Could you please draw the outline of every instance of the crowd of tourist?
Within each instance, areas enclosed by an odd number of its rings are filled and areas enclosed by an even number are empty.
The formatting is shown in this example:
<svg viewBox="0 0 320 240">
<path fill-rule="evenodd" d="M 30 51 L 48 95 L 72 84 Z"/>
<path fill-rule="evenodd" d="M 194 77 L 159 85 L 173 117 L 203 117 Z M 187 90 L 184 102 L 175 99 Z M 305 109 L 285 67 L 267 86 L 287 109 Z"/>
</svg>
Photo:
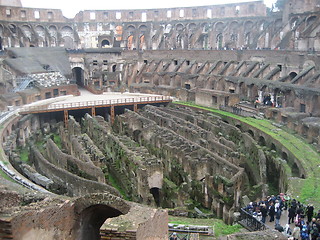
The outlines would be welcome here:
<svg viewBox="0 0 320 240">
<path fill-rule="evenodd" d="M 273 222 L 275 227 L 278 231 L 282 232 L 291 240 L 320 240 L 320 210 L 316 213 L 312 204 L 304 205 L 295 199 L 286 194 L 281 193 L 277 196 L 272 195 L 260 201 L 255 202 L 251 202 L 246 206 L 245 210 L 257 219 L 263 223 L 266 223 L 266 221 Z M 286 225 L 281 227 L 280 220 L 281 218 L 287 218 Z M 290 228 L 290 224 L 294 224 L 293 230 Z M 285 216 L 284 214 L 285 209 L 287 214 Z"/>
</svg>

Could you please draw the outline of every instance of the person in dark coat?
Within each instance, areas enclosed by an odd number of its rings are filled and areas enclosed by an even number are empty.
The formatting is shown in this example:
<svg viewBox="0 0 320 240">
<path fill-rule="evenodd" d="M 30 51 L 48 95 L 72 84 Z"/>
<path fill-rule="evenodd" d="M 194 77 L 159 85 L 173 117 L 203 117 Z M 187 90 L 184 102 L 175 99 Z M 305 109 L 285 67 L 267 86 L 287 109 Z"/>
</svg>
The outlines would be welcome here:
<svg viewBox="0 0 320 240">
<path fill-rule="evenodd" d="M 265 223 L 266 222 L 266 218 L 268 214 L 268 211 L 265 204 L 261 204 L 261 209 L 260 209 L 262 217 L 261 222 Z"/>
<path fill-rule="evenodd" d="M 314 208 L 312 204 L 308 204 L 306 211 L 307 216 L 308 220 L 309 223 L 310 221 L 311 223 L 312 219 L 314 212 Z"/>
<path fill-rule="evenodd" d="M 272 202 L 270 202 L 269 210 L 269 214 L 270 218 L 269 222 L 273 222 L 274 221 L 275 211 L 274 203 Z"/>
<path fill-rule="evenodd" d="M 288 211 L 288 224 L 289 224 L 294 222 L 294 218 L 296 214 L 295 210 L 293 206 L 291 206 Z"/>
</svg>

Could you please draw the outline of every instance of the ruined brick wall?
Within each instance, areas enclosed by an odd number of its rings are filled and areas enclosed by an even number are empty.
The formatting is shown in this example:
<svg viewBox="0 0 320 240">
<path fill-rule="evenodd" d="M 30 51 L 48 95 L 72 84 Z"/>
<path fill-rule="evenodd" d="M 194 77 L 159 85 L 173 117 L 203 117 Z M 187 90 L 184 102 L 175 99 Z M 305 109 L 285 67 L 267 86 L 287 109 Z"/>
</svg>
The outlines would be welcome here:
<svg viewBox="0 0 320 240">
<path fill-rule="evenodd" d="M 48 139 L 46 146 L 46 153 L 49 161 L 53 164 L 60 168 L 67 170 L 79 176 L 81 176 L 87 179 L 96 181 L 100 179 L 100 182 L 104 182 L 104 175 L 101 170 L 101 169 L 95 166 L 91 161 L 89 162 L 85 162 L 80 160 L 74 156 L 63 153 L 51 139 Z"/>
<path fill-rule="evenodd" d="M 79 196 L 84 195 L 89 193 L 102 192 L 109 192 L 118 196 L 119 194 L 117 190 L 110 186 L 105 184 L 85 179 L 77 176 L 63 169 L 57 167 L 44 158 L 40 152 L 35 147 L 31 147 L 30 155 L 29 157 L 38 172 L 46 176 L 51 179 L 57 184 L 61 185 L 65 189 L 61 189 L 61 191 L 66 191 L 67 194 L 71 196 Z"/>
</svg>

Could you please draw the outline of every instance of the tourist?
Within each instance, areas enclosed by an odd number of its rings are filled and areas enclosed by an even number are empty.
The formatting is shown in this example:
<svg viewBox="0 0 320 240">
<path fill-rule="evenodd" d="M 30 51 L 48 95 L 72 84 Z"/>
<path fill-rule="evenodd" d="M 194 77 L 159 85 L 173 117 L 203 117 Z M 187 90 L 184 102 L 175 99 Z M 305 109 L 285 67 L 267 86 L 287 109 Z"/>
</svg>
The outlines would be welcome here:
<svg viewBox="0 0 320 240">
<path fill-rule="evenodd" d="M 276 208 L 275 219 L 275 226 L 277 226 L 275 227 L 280 226 L 281 211 L 281 209 L 280 208 Z"/>
<path fill-rule="evenodd" d="M 308 222 L 311 222 L 312 220 L 312 219 L 314 212 L 314 208 L 312 204 L 308 204 L 306 211 L 307 219 L 308 217 Z"/>
<path fill-rule="evenodd" d="M 300 227 L 297 225 L 295 225 L 294 230 L 293 228 L 292 235 L 294 240 L 298 240 L 300 237 Z"/>
<path fill-rule="evenodd" d="M 313 224 L 310 229 L 311 240 L 317 240 L 319 236 L 319 230 L 317 225 L 315 224 Z"/>
<path fill-rule="evenodd" d="M 270 202 L 269 210 L 269 214 L 270 218 L 269 222 L 273 222 L 274 220 L 275 210 L 274 203 L 272 202 Z"/>
<path fill-rule="evenodd" d="M 267 208 L 265 204 L 261 204 L 261 210 L 260 208 L 262 218 L 261 221 L 261 222 L 265 223 L 266 222 L 266 218 L 268 214 L 268 212 Z"/>
<path fill-rule="evenodd" d="M 177 235 L 178 234 L 174 232 L 171 236 L 170 239 L 171 240 L 177 240 L 178 239 Z"/>
<path fill-rule="evenodd" d="M 294 218 L 296 214 L 295 210 L 293 206 L 291 206 L 288 211 L 288 224 L 290 224 L 294 222 Z"/>
</svg>

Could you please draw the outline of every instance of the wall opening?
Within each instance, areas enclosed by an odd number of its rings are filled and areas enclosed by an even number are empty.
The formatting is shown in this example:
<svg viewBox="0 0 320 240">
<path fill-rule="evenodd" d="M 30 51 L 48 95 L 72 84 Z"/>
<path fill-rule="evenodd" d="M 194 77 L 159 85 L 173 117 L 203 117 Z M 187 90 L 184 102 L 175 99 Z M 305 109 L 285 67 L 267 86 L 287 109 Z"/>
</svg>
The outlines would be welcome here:
<svg viewBox="0 0 320 240">
<path fill-rule="evenodd" d="M 191 85 L 189 84 L 185 84 L 185 88 L 188 90 L 192 89 L 191 88 Z"/>
<path fill-rule="evenodd" d="M 110 43 L 108 39 L 107 41 L 106 39 L 101 42 L 101 47 L 104 48 L 110 47 Z"/>
<path fill-rule="evenodd" d="M 73 80 L 75 81 L 78 86 L 82 86 L 86 85 L 84 83 L 84 73 L 83 69 L 79 67 L 76 67 L 72 69 L 73 75 Z"/>
<path fill-rule="evenodd" d="M 97 205 L 91 206 L 83 210 L 80 215 L 80 238 L 78 239 L 85 240 L 99 240 L 100 238 L 100 228 L 105 221 L 106 219 L 116 217 L 122 214 L 119 210 L 113 208 L 106 205 L 99 204 Z"/>
<path fill-rule="evenodd" d="M 292 72 L 289 74 L 290 80 L 293 80 L 297 75 L 297 73 L 296 72 Z"/>
<path fill-rule="evenodd" d="M 151 187 L 150 192 L 153 196 L 157 207 L 160 207 L 160 189 L 155 187 L 153 188 L 152 189 Z"/>
<path fill-rule="evenodd" d="M 266 142 L 264 137 L 262 136 L 259 137 L 259 142 L 258 142 L 260 146 L 266 146 Z"/>
<path fill-rule="evenodd" d="M 254 136 L 254 134 L 252 130 L 248 130 L 248 132 L 253 138 Z"/>
</svg>

